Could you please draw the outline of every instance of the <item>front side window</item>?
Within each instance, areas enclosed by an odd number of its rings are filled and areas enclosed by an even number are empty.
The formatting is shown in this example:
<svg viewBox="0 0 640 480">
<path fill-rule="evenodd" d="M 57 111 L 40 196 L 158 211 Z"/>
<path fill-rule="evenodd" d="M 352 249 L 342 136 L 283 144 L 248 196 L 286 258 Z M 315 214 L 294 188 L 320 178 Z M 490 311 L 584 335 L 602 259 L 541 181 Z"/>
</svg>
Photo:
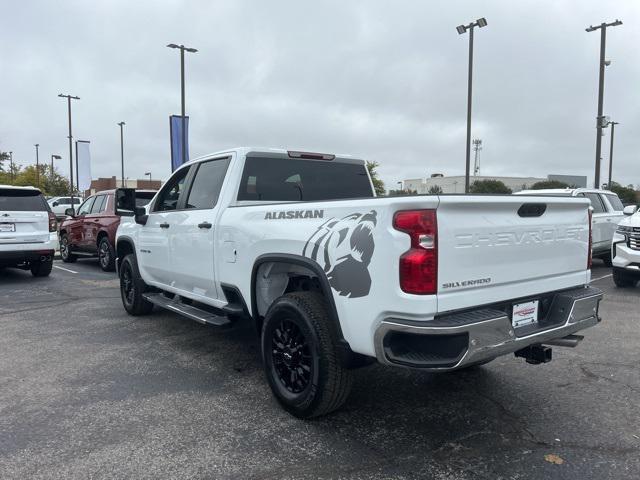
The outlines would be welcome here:
<svg viewBox="0 0 640 480">
<path fill-rule="evenodd" d="M 277 158 L 247 157 L 237 200 L 281 201 L 309 201 L 332 200 L 352 198 L 373 198 L 373 191 L 364 164 L 354 163 L 343 163 L 335 161 Z"/>
<path fill-rule="evenodd" d="M 79 207 L 77 215 L 85 215 L 90 213 L 94 202 L 96 197 L 91 197 L 88 199 Z"/>
<path fill-rule="evenodd" d="M 218 198 L 226 173 L 230 159 L 228 158 L 217 159 L 200 163 L 191 187 L 187 200 L 185 208 L 194 209 L 211 209 L 216 205 Z"/>
<path fill-rule="evenodd" d="M 166 211 L 176 210 L 180 196 L 185 186 L 186 177 L 191 167 L 186 167 L 181 169 L 173 175 L 161 191 L 154 205 L 153 212 Z"/>
</svg>

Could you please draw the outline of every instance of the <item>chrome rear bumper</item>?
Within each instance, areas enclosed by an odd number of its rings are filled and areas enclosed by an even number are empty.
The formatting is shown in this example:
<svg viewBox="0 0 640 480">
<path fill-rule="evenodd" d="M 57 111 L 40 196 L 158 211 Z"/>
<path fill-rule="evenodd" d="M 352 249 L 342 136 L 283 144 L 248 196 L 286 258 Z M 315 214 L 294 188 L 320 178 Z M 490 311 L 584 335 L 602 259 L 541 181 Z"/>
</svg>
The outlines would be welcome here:
<svg viewBox="0 0 640 480">
<path fill-rule="evenodd" d="M 375 334 L 376 355 L 379 362 L 390 365 L 417 368 L 429 371 L 449 371 L 511 353 L 533 344 L 543 344 L 547 341 L 564 337 L 597 324 L 600 320 L 598 312 L 603 295 L 600 290 L 592 287 L 585 287 L 555 293 L 544 318 L 539 320 L 541 327 L 531 331 L 514 330 L 508 313 L 491 307 L 447 315 L 428 321 L 411 321 L 389 318 L 382 321 Z"/>
</svg>

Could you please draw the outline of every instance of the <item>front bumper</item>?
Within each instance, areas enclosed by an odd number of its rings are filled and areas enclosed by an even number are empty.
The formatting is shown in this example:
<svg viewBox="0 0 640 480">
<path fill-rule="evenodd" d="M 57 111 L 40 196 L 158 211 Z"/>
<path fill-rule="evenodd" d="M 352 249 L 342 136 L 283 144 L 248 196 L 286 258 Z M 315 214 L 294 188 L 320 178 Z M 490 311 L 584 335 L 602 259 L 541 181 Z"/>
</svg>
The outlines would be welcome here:
<svg viewBox="0 0 640 480">
<path fill-rule="evenodd" d="M 616 233 L 613 240 L 612 247 L 612 263 L 614 268 L 624 269 L 626 273 L 640 277 L 640 250 L 635 248 L 631 248 L 630 243 L 627 238 L 623 235 Z"/>
<path fill-rule="evenodd" d="M 600 320 L 598 314 L 599 304 L 603 296 L 601 290 L 591 287 L 584 287 L 555 293 L 549 297 L 549 307 L 539 321 L 539 328 L 525 332 L 514 330 L 509 314 L 503 309 L 488 307 L 443 316 L 430 321 L 417 322 L 390 318 L 382 321 L 375 334 L 376 355 L 379 362 L 390 365 L 417 368 L 429 371 L 450 371 L 511 353 L 533 344 L 542 344 L 551 340 L 561 338 L 597 324 Z"/>
</svg>

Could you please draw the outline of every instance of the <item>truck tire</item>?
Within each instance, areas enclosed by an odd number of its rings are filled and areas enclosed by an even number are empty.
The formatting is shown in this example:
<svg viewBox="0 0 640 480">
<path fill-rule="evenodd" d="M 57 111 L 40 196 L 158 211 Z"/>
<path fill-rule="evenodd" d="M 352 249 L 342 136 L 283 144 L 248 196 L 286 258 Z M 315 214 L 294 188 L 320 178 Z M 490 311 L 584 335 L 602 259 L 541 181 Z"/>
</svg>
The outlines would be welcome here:
<svg viewBox="0 0 640 480">
<path fill-rule="evenodd" d="M 329 315 L 326 303 L 318 292 L 292 292 L 284 295 L 275 300 L 269 309 L 264 319 L 261 338 L 263 362 L 268 382 L 275 396 L 284 409 L 298 418 L 311 418 L 326 414 L 339 408 L 347 399 L 352 383 L 352 372 L 341 364 L 338 348 L 338 328 Z"/>
<path fill-rule="evenodd" d="M 45 277 L 49 276 L 52 270 L 53 263 L 52 259 L 43 262 L 39 261 L 31 263 L 30 268 L 31 273 L 35 277 Z"/>
<path fill-rule="evenodd" d="M 631 277 L 627 274 L 622 269 L 614 268 L 613 271 L 613 279 L 616 287 L 621 288 L 626 288 L 635 286 L 637 280 L 635 278 Z"/>
<path fill-rule="evenodd" d="M 99 262 L 100 266 L 103 271 L 110 272 L 115 270 L 115 252 L 108 239 L 109 238 L 105 236 L 101 238 L 101 239 L 98 245 L 98 254 Z"/>
<path fill-rule="evenodd" d="M 601 257 L 603 262 L 606 267 L 611 268 L 613 264 L 612 263 L 612 258 L 611 253 L 609 253 L 602 257 Z"/>
<path fill-rule="evenodd" d="M 119 271 L 121 296 L 123 305 L 129 315 L 136 316 L 148 314 L 153 310 L 153 304 L 143 298 L 142 294 L 148 290 L 148 286 L 144 282 L 141 277 L 138 268 L 136 258 L 134 254 L 129 254 L 124 257 Z"/>
<path fill-rule="evenodd" d="M 71 254 L 70 245 L 68 234 L 65 233 L 61 236 L 60 241 L 60 255 L 63 262 L 68 263 L 72 263 L 77 260 L 77 256 L 72 253 Z"/>
</svg>

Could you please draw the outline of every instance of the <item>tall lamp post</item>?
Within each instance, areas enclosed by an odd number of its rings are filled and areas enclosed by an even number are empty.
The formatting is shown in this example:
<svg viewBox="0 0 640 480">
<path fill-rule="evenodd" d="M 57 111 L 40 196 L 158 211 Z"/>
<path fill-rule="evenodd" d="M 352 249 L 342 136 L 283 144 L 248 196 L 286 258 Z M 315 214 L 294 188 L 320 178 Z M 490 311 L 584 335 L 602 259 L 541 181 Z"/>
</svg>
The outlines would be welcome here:
<svg viewBox="0 0 640 480">
<path fill-rule="evenodd" d="M 596 189 L 600 187 L 601 154 L 602 140 L 602 128 L 606 128 L 606 122 L 603 126 L 603 105 L 604 83 L 605 60 L 606 40 L 606 28 L 610 27 L 622 25 L 621 20 L 616 20 L 608 24 L 604 22 L 599 25 L 586 28 L 586 32 L 591 32 L 599 30 L 601 34 L 600 45 L 599 81 L 598 104 L 598 108 L 596 128 L 597 132 L 596 137 L 596 148 L 595 171 L 594 184 Z"/>
<path fill-rule="evenodd" d="M 463 34 L 467 31 L 469 31 L 469 46 L 468 87 L 467 110 L 467 124 L 466 147 L 466 158 L 465 181 L 465 193 L 469 193 L 470 181 L 470 164 L 471 142 L 471 123 L 472 101 L 472 83 L 473 61 L 473 49 L 474 27 L 478 27 L 481 28 L 487 26 L 487 22 L 484 17 L 465 25 L 461 25 L 455 28 L 459 34 Z"/>
<path fill-rule="evenodd" d="M 70 168 L 69 177 L 70 183 L 69 183 L 71 202 L 72 208 L 74 204 L 73 200 L 74 196 L 73 167 L 73 148 L 72 146 L 73 142 L 72 131 L 71 108 L 71 100 L 79 100 L 80 97 L 69 95 L 59 94 L 58 97 L 67 99 L 68 107 L 68 130 L 69 152 L 69 162 Z"/>
<path fill-rule="evenodd" d="M 117 124 L 120 126 L 121 152 L 121 178 L 122 188 L 125 188 L 124 165 L 123 142 L 123 128 L 126 122 L 122 121 Z"/>
<path fill-rule="evenodd" d="M 144 172 L 146 173 L 144 174 L 149 176 L 149 181 L 151 185 L 152 179 L 152 172 Z"/>
<path fill-rule="evenodd" d="M 619 125 L 619 122 L 612 121 L 608 123 L 611 127 L 610 149 L 609 160 L 608 189 L 611 189 L 612 177 L 613 154 L 614 140 L 614 133 L 615 125 Z"/>
<path fill-rule="evenodd" d="M 181 78 L 181 105 L 182 141 L 182 162 L 184 163 L 187 161 L 186 156 L 186 135 L 185 104 L 185 84 L 184 61 L 184 52 L 195 53 L 199 50 L 192 48 L 183 46 L 185 45 L 169 44 L 166 47 L 180 50 Z"/>
<path fill-rule="evenodd" d="M 36 180 L 37 188 L 41 187 L 40 186 L 39 177 L 39 144 L 34 144 L 34 145 L 36 149 Z"/>
<path fill-rule="evenodd" d="M 60 160 L 59 159 L 63 158 L 59 155 L 52 154 L 51 157 L 51 164 L 50 177 L 52 181 L 54 177 L 54 159 Z"/>
</svg>

